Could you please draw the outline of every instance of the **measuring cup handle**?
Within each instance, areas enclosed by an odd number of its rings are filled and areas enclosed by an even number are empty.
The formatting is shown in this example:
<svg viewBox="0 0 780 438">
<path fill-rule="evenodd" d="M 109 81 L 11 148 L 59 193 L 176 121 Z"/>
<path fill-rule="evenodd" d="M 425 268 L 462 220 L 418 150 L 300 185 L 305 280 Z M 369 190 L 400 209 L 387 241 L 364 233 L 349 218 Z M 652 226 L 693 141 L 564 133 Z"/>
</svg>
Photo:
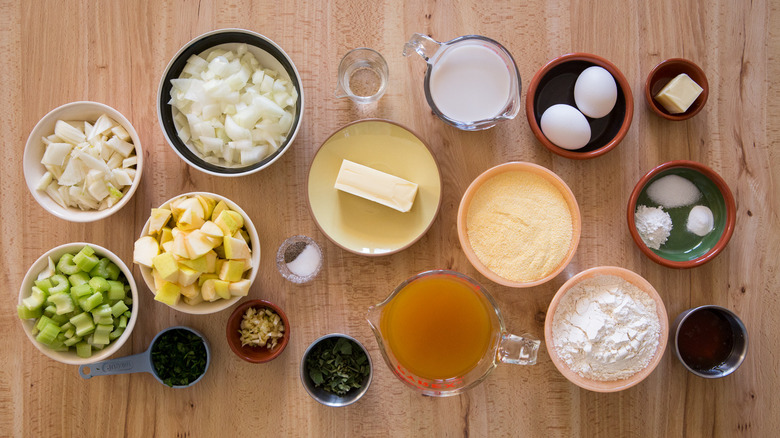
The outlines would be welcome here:
<svg viewBox="0 0 780 438">
<path fill-rule="evenodd" d="M 410 56 L 414 52 L 418 53 L 427 63 L 430 57 L 434 55 L 441 45 L 442 44 L 425 35 L 415 33 L 405 45 L 404 44 L 403 56 Z"/>
<path fill-rule="evenodd" d="M 79 368 L 79 375 L 85 379 L 89 379 L 94 376 L 124 374 L 128 373 L 147 372 L 152 373 L 149 351 L 121 358 L 97 362 L 92 364 L 82 365 Z"/>
<path fill-rule="evenodd" d="M 538 351 L 540 344 L 540 340 L 529 334 L 525 334 L 518 336 L 511 334 L 503 333 L 499 344 L 498 357 L 501 362 L 522 365 L 532 365 L 536 364 Z"/>
</svg>

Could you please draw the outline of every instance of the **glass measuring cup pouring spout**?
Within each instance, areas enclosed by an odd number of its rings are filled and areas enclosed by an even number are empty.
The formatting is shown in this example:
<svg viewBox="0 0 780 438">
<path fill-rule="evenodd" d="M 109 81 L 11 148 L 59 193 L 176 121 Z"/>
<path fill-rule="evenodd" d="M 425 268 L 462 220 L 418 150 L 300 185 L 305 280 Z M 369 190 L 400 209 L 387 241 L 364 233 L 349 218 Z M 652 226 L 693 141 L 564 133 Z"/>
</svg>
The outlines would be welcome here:
<svg viewBox="0 0 780 438">
<path fill-rule="evenodd" d="M 410 56 L 413 52 L 418 54 L 428 63 L 424 83 L 424 88 L 426 99 L 433 112 L 443 121 L 461 130 L 472 131 L 488 129 L 501 121 L 513 119 L 520 110 L 521 79 L 513 57 L 501 44 L 487 37 L 476 35 L 465 35 L 443 43 L 416 32 L 404 46 L 403 55 Z"/>
<path fill-rule="evenodd" d="M 441 397 L 459 394 L 481 383 L 500 362 L 524 365 L 535 365 L 540 341 L 531 335 L 516 336 L 507 332 L 501 313 L 492 297 L 482 286 L 464 274 L 447 270 L 433 270 L 420 273 L 404 281 L 382 302 L 369 308 L 366 317 L 375 335 L 385 362 L 399 379 L 423 395 Z"/>
</svg>

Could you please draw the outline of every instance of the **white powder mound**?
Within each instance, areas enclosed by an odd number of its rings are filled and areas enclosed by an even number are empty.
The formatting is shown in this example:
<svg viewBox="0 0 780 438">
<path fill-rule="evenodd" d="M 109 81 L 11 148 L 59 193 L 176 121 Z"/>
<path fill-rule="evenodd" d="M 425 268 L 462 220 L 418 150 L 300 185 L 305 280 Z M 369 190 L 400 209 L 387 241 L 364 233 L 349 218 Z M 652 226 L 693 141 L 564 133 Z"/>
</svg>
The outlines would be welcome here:
<svg viewBox="0 0 780 438">
<path fill-rule="evenodd" d="M 561 300 L 554 315 L 552 330 L 554 346 L 558 355 L 570 369 L 583 377 L 601 381 L 612 381 L 628 378 L 646 367 L 655 354 L 659 344 L 660 324 L 654 300 L 646 293 L 634 285 L 617 276 L 601 275 L 584 280 L 573 287 Z"/>
<path fill-rule="evenodd" d="M 667 241 L 672 229 L 672 221 L 670 215 L 660 207 L 648 207 L 640 204 L 635 213 L 635 226 L 643 242 L 649 247 L 658 250 Z"/>
<path fill-rule="evenodd" d="M 693 204 L 701 197 L 701 193 L 694 183 L 687 179 L 678 175 L 671 174 L 660 178 L 652 183 L 647 189 L 647 194 L 652 201 L 666 208 L 675 208 Z"/>
</svg>

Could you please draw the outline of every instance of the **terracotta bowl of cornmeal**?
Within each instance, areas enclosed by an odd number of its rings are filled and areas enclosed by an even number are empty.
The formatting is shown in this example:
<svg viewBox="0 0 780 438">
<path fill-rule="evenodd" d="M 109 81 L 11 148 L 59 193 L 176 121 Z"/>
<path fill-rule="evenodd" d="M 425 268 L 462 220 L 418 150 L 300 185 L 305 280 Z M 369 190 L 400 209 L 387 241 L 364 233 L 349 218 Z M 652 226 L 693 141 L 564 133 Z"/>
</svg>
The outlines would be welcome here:
<svg viewBox="0 0 780 438">
<path fill-rule="evenodd" d="M 529 162 L 509 162 L 494 167 L 479 175 L 466 190 L 461 200 L 457 217 L 457 228 L 460 244 L 469 261 L 482 275 L 501 285 L 518 288 L 532 287 L 546 282 L 558 275 L 570 262 L 578 246 L 581 230 L 581 217 L 577 201 L 567 184 L 558 175 L 543 167 Z"/>
<path fill-rule="evenodd" d="M 669 330 L 668 316 L 663 301 L 652 285 L 642 277 L 632 271 L 623 268 L 610 266 L 603 266 L 588 269 L 576 275 L 563 284 L 553 298 L 548 308 L 545 320 L 545 343 L 549 355 L 554 365 L 569 381 L 582 388 L 597 392 L 614 392 L 623 390 L 636 385 L 649 376 L 660 362 L 667 345 Z M 607 381 L 601 381 L 584 377 L 573 371 L 557 353 L 553 336 L 553 321 L 559 305 L 566 294 L 576 285 L 584 280 L 603 275 L 616 276 L 621 278 L 632 284 L 648 294 L 655 303 L 660 328 L 657 349 L 649 362 L 644 368 L 632 375 L 623 379 Z"/>
</svg>

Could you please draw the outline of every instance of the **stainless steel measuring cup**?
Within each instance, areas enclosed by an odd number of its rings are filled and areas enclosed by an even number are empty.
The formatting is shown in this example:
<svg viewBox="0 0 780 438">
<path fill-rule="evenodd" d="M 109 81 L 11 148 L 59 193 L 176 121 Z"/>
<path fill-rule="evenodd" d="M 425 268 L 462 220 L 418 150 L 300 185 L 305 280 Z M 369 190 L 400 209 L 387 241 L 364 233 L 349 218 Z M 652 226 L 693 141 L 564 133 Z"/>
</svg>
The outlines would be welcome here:
<svg viewBox="0 0 780 438">
<path fill-rule="evenodd" d="M 89 379 L 94 376 L 126 374 L 131 373 L 146 372 L 151 374 L 162 384 L 166 385 L 155 370 L 152 360 L 151 352 L 156 342 L 164 333 L 178 329 L 189 331 L 198 336 L 202 341 L 206 351 L 206 365 L 202 373 L 198 378 L 187 385 L 173 385 L 172 388 L 186 388 L 192 386 L 202 379 L 209 367 L 210 361 L 210 350 L 208 342 L 205 336 L 201 333 L 191 328 L 184 326 L 173 326 L 160 331 L 153 339 L 148 349 L 142 353 L 121 358 L 108 360 L 80 366 L 79 371 L 80 376 L 85 379 Z"/>
</svg>

